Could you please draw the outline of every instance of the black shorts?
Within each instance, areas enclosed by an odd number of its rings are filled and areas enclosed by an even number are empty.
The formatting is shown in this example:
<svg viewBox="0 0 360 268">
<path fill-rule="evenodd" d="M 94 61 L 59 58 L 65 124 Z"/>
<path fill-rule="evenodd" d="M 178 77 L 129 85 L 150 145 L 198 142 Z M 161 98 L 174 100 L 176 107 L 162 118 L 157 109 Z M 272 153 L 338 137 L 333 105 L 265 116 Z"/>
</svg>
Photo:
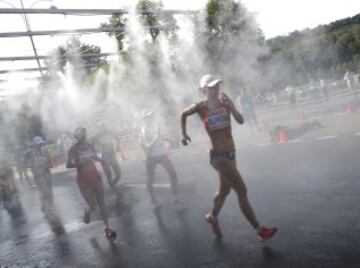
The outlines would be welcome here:
<svg viewBox="0 0 360 268">
<path fill-rule="evenodd" d="M 210 150 L 210 164 L 213 165 L 214 161 L 217 159 L 222 158 L 226 158 L 232 161 L 235 161 L 236 157 L 235 150 L 233 150 L 225 152 L 218 152 L 214 150 Z"/>
</svg>

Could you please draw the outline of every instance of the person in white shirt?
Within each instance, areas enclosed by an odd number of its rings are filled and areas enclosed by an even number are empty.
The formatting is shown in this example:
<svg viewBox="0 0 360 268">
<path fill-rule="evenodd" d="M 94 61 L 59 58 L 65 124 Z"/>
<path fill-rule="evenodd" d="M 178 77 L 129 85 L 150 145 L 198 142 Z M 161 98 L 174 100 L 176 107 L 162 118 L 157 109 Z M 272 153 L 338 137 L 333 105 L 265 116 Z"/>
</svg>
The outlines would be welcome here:
<svg viewBox="0 0 360 268">
<path fill-rule="evenodd" d="M 352 71 L 348 70 L 347 70 L 344 76 L 344 80 L 346 81 L 349 92 L 350 91 L 354 89 L 353 87 L 354 85 L 354 75 Z"/>
<path fill-rule="evenodd" d="M 167 154 L 167 144 L 166 140 L 162 135 L 160 129 L 154 121 L 154 113 L 147 110 L 143 110 L 141 116 L 143 120 L 143 125 L 141 128 L 140 139 L 140 143 L 145 153 L 146 157 L 147 185 L 151 200 L 153 204 L 155 209 L 161 208 L 156 197 L 154 193 L 154 189 L 155 171 L 158 164 L 159 164 L 166 170 L 170 177 L 171 189 L 174 196 L 174 203 L 179 203 L 178 194 L 178 179 L 176 171 L 172 162 Z"/>
</svg>

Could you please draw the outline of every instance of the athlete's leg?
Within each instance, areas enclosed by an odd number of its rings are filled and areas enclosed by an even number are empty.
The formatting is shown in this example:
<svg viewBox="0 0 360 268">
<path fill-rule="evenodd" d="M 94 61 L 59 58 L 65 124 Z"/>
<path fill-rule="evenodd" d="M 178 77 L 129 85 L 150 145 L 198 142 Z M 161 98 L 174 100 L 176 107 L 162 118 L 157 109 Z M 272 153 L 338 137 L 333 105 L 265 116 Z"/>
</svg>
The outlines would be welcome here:
<svg viewBox="0 0 360 268">
<path fill-rule="evenodd" d="M 102 183 L 97 183 L 97 184 L 98 185 L 94 186 L 94 189 L 96 197 L 96 201 L 99 208 L 102 219 L 104 223 L 107 228 L 109 227 L 108 221 L 108 217 L 107 212 L 105 201 L 105 195 L 103 185 Z"/>
<path fill-rule="evenodd" d="M 148 158 L 147 160 L 146 158 L 146 162 L 147 180 L 147 189 L 148 189 L 151 201 L 154 204 L 158 203 L 157 202 L 154 192 L 153 183 L 154 185 L 155 176 L 155 172 L 157 163 L 154 159 Z"/>
<path fill-rule="evenodd" d="M 35 172 L 33 172 L 33 175 L 35 183 L 38 189 L 40 199 L 41 209 L 44 212 L 46 212 L 47 207 L 46 200 L 46 187 L 45 182 L 43 176 L 44 178 L 44 176 Z"/>
<path fill-rule="evenodd" d="M 105 227 L 104 233 L 106 237 L 110 238 L 114 238 L 117 236 L 116 232 L 112 230 L 109 226 L 107 211 L 106 205 L 105 202 L 105 194 L 103 186 L 103 185 L 101 182 L 94 185 L 94 192 L 96 197 L 96 201 L 98 205 L 102 219 L 104 223 Z"/>
<path fill-rule="evenodd" d="M 114 182 L 112 178 L 112 174 L 111 167 L 108 161 L 102 161 L 101 164 L 105 174 L 107 180 L 110 187 L 113 188 L 114 188 Z"/>
<path fill-rule="evenodd" d="M 19 163 L 17 163 L 16 166 L 16 170 L 19 175 L 20 180 L 23 186 L 25 185 L 24 176 L 21 168 Z"/>
<path fill-rule="evenodd" d="M 243 179 L 237 169 L 235 161 L 230 160 L 225 158 L 220 158 L 214 161 L 214 167 L 217 169 L 221 176 L 228 185 L 235 190 L 236 194 L 237 194 L 239 206 L 244 216 L 255 229 L 259 228 L 259 224 L 255 214 L 251 206 L 247 196 L 247 189 Z"/>
<path fill-rule="evenodd" d="M 225 179 L 220 175 L 219 178 L 219 188 L 217 192 L 215 193 L 213 201 L 213 207 L 211 211 L 211 214 L 216 218 L 217 218 L 228 194 L 230 193 L 231 187 L 227 184 Z"/>
<path fill-rule="evenodd" d="M 45 176 L 46 190 L 46 199 L 50 209 L 54 209 L 53 191 L 52 178 L 50 170 L 49 172 L 48 170 Z"/>
<path fill-rule="evenodd" d="M 113 171 L 115 176 L 114 179 L 114 184 L 116 185 L 119 181 L 121 177 L 121 171 L 120 166 L 116 158 L 112 161 L 111 162 L 111 167 Z"/>
<path fill-rule="evenodd" d="M 178 180 L 176 171 L 172 162 L 168 156 L 164 156 L 161 162 L 160 163 L 167 172 L 169 174 L 170 178 L 171 188 L 174 195 L 177 196 L 178 194 Z"/>
<path fill-rule="evenodd" d="M 90 217 L 91 213 L 95 210 L 96 206 L 96 201 L 94 191 L 92 188 L 92 187 L 87 189 L 81 190 L 81 193 L 86 202 L 88 207 L 86 208 L 84 220 L 87 223 L 91 222 L 90 221 Z"/>
<path fill-rule="evenodd" d="M 11 190 L 10 182 L 9 177 L 9 172 L 6 172 L 8 173 L 2 175 L 0 179 L 1 180 L 1 184 L 3 200 L 3 204 L 5 208 L 9 208 L 9 205 L 10 207 L 12 197 Z"/>
<path fill-rule="evenodd" d="M 29 185 L 32 185 L 32 183 L 29 176 L 27 172 L 27 168 L 25 167 L 23 167 L 22 170 L 23 170 L 23 174 L 26 180 Z"/>
</svg>

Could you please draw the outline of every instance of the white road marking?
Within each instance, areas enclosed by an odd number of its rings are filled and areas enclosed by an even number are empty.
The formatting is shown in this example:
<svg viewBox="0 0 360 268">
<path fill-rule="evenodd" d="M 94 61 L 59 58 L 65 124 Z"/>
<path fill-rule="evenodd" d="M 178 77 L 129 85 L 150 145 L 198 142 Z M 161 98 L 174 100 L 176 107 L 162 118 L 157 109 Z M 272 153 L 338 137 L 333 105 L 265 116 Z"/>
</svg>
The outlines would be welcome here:
<svg viewBox="0 0 360 268">
<path fill-rule="evenodd" d="M 274 143 L 263 143 L 259 144 L 256 144 L 256 147 L 262 147 L 271 145 Z"/>
<path fill-rule="evenodd" d="M 299 143 L 304 141 L 301 139 L 296 139 L 294 140 L 290 140 L 287 142 L 294 143 Z"/>
<path fill-rule="evenodd" d="M 316 140 L 320 140 L 333 139 L 337 137 L 339 135 L 328 135 L 330 136 L 325 136 L 317 137 Z"/>
<path fill-rule="evenodd" d="M 130 184 L 126 184 L 126 187 L 135 188 L 139 188 L 144 189 L 148 186 L 147 185 L 146 183 L 142 183 L 134 184 L 128 183 Z M 153 187 L 158 188 L 170 188 L 171 186 L 171 185 L 167 183 L 162 183 L 164 184 L 154 184 Z"/>
<path fill-rule="evenodd" d="M 68 233 L 76 231 L 84 227 L 84 223 L 81 221 L 74 221 L 69 223 L 68 223 L 63 226 L 66 233 Z M 31 239 L 36 240 L 42 239 L 52 235 L 52 233 L 49 229 L 48 231 L 42 232 L 34 232 L 30 235 Z"/>
</svg>

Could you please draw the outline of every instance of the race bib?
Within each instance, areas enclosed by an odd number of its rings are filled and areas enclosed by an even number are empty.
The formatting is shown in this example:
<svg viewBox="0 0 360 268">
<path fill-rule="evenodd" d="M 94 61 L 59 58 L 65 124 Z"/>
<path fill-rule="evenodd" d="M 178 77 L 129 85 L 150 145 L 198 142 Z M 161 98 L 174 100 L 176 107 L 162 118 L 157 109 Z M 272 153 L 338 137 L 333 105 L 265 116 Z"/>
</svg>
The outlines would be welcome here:
<svg viewBox="0 0 360 268">
<path fill-rule="evenodd" d="M 95 156 L 95 151 L 90 148 L 83 148 L 85 149 L 80 149 L 78 153 L 78 157 L 79 161 L 81 164 L 86 163 L 92 160 Z"/>
<path fill-rule="evenodd" d="M 231 126 L 231 122 L 230 117 L 226 109 L 225 108 L 221 108 L 207 113 L 207 120 L 208 130 L 212 131 L 215 130 L 226 128 L 228 128 Z"/>
<path fill-rule="evenodd" d="M 48 160 L 49 159 L 45 156 L 37 155 L 39 156 L 34 156 L 33 161 L 33 165 L 35 168 L 46 167 L 49 165 Z"/>
</svg>

